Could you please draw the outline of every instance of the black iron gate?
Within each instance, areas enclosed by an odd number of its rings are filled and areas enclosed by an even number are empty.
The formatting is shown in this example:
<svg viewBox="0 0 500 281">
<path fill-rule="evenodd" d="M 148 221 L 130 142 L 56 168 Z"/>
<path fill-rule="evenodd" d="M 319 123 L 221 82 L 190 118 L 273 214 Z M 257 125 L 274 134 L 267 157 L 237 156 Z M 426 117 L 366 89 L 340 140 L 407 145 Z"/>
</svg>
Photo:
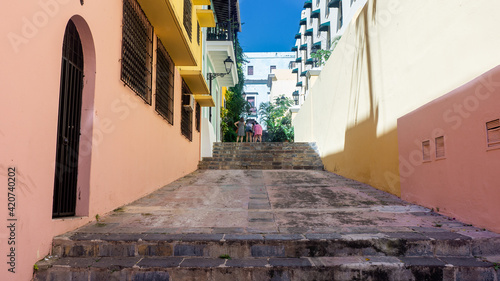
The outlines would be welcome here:
<svg viewBox="0 0 500 281">
<path fill-rule="evenodd" d="M 71 20 L 66 27 L 64 38 L 62 58 L 58 123 L 56 161 L 55 172 L 53 207 L 53 217 L 75 216 L 76 203 L 79 148 L 81 111 L 82 101 L 83 75 L 83 53 L 80 38 L 76 27 Z"/>
</svg>

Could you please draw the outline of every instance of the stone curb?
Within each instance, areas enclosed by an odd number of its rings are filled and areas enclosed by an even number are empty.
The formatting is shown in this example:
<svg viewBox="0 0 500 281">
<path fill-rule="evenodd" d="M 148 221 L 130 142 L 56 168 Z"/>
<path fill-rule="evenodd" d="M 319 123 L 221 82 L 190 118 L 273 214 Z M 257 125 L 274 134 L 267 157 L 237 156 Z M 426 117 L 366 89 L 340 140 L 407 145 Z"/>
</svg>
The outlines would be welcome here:
<svg viewBox="0 0 500 281">
<path fill-rule="evenodd" d="M 300 257 L 376 255 L 385 256 L 424 257 L 444 256 L 461 257 L 491 256 L 500 252 L 500 238 L 475 239 L 452 232 L 409 232 L 405 233 L 374 233 L 352 234 L 329 233 L 285 234 L 111 234 L 76 233 L 54 238 L 52 254 L 63 257 L 96 257 L 119 256 L 123 257 L 166 256 L 185 257 L 183 256 L 210 257 L 215 258 L 227 253 L 236 258 L 261 257 L 278 257 L 295 258 Z"/>
<path fill-rule="evenodd" d="M 496 281 L 499 273 L 491 265 L 486 263 L 482 264 L 476 260 L 455 258 L 450 260 L 438 258 L 405 258 L 366 256 L 354 257 L 286 258 L 252 259 L 179 258 L 104 258 L 94 261 L 82 258 L 72 258 L 54 259 L 40 266 L 33 280 L 109 280 L 119 278 L 116 280 L 176 280 L 186 278 L 190 280 L 362 280 L 381 280 L 388 281 L 411 280 L 473 280 Z"/>
</svg>

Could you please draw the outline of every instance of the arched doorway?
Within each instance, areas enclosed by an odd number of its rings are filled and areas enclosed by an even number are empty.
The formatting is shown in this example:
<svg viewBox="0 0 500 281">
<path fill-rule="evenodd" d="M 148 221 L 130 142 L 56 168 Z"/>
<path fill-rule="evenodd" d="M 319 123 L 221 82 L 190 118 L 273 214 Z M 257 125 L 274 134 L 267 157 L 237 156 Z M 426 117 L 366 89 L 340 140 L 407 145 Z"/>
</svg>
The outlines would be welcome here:
<svg viewBox="0 0 500 281">
<path fill-rule="evenodd" d="M 80 134 L 84 69 L 84 58 L 82 45 L 78 31 L 73 21 L 71 19 L 66 26 L 63 42 L 59 99 L 59 106 L 57 135 L 56 158 L 53 200 L 53 218 L 60 217 L 74 216 L 76 208 L 80 147 Z"/>
</svg>

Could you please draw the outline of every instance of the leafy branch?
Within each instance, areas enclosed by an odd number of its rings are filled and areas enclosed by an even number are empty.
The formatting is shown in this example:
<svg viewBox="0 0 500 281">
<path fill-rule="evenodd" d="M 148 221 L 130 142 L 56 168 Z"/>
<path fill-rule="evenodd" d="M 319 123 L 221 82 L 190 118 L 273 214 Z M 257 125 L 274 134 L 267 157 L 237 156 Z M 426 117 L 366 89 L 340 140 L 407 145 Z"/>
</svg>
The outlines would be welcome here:
<svg viewBox="0 0 500 281">
<path fill-rule="evenodd" d="M 318 61 L 319 66 L 324 66 L 331 55 L 333 51 L 338 43 L 341 37 L 342 36 L 337 36 L 332 40 L 330 49 L 326 50 L 317 50 L 316 52 L 312 53 L 311 52 L 311 57 L 317 61 Z"/>
</svg>

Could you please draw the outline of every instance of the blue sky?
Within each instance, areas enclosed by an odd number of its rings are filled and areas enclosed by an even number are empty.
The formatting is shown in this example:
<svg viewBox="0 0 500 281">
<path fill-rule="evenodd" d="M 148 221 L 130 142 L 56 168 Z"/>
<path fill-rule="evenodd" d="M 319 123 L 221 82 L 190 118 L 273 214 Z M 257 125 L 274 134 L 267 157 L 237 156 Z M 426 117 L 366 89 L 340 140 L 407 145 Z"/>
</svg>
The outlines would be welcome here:
<svg viewBox="0 0 500 281">
<path fill-rule="evenodd" d="M 242 32 L 238 35 L 244 52 L 262 52 L 266 51 L 277 52 L 284 52 L 289 51 L 295 44 L 294 36 L 299 30 L 300 13 L 303 8 L 304 0 L 240 0 L 240 13 L 242 25 Z"/>
</svg>

